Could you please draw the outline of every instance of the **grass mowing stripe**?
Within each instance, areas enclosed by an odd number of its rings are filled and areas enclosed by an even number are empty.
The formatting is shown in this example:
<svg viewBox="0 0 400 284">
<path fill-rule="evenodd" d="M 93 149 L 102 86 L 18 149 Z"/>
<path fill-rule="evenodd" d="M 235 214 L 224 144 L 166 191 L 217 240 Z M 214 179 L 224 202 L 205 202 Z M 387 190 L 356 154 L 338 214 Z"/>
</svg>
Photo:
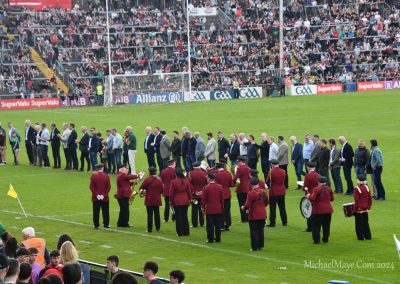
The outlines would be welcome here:
<svg viewBox="0 0 400 284">
<path fill-rule="evenodd" d="M 275 258 L 271 258 L 253 254 L 244 253 L 237 251 L 225 249 L 184 241 L 158 236 L 129 231 L 125 231 L 111 228 L 107 229 L 102 229 L 98 229 L 110 232 L 120 233 L 139 236 L 146 238 L 150 238 L 157 239 L 174 243 L 184 244 L 189 246 L 201 248 L 211 250 L 217 251 L 229 254 L 233 254 L 246 257 L 260 259 L 280 263 L 298 266 L 304 266 L 304 264 L 296 262 L 283 260 Z M 384 281 L 370 277 L 366 277 L 352 273 L 348 273 L 331 269 L 315 268 L 317 270 L 323 271 L 327 271 L 338 275 L 355 277 L 356 278 L 377 283 L 390 284 L 391 282 Z M 50 218 L 46 216 L 38 216 L 31 214 L 27 214 L 29 217 L 47 220 L 47 221 L 51 221 L 75 225 L 92 228 L 92 225 L 80 222 L 70 220 L 66 220 L 55 218 Z M 7 214 L 23 215 L 22 213 L 13 211 L 5 210 L 0 211 Z M 190 266 L 189 262 L 180 262 L 180 264 L 184 264 Z"/>
</svg>

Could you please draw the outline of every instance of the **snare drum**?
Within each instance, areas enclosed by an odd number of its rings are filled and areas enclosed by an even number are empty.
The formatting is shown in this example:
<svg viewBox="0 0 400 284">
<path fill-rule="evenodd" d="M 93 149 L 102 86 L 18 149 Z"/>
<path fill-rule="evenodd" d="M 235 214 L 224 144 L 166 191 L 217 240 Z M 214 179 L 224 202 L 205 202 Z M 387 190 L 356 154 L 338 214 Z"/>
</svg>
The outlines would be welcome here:
<svg viewBox="0 0 400 284">
<path fill-rule="evenodd" d="M 354 216 L 355 209 L 354 202 L 350 203 L 347 203 L 342 205 L 343 207 L 343 209 L 345 217 L 350 217 Z"/>
</svg>

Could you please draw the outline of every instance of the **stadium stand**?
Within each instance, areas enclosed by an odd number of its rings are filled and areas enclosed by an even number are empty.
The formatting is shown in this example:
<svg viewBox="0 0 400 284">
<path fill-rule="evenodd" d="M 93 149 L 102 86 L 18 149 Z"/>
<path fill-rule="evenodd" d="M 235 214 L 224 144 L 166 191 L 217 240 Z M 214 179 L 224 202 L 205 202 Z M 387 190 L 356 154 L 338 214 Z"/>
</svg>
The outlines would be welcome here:
<svg viewBox="0 0 400 284">
<path fill-rule="evenodd" d="M 399 77 L 400 22 L 400 4 L 394 0 L 358 0 L 352 1 L 330 0 L 285 0 L 284 23 L 284 72 L 294 84 L 303 84 L 385 80 Z M 57 93 L 60 89 L 78 96 L 92 94 L 98 81 L 103 81 L 108 74 L 105 6 L 89 0 L 83 8 L 76 4 L 71 11 L 50 8 L 37 13 L 23 8 L 2 8 L 0 12 L 2 56 L 1 81 L 0 86 L 3 92 L 14 94 L 23 93 L 28 95 L 27 81 L 45 82 L 37 85 L 49 86 L 50 93 Z M 240 0 L 232 1 L 197 1 L 190 1 L 189 10 L 200 8 L 213 9 L 217 12 L 213 17 L 191 15 L 189 24 L 190 28 L 192 85 L 192 90 L 205 90 L 226 89 L 231 87 L 233 78 L 238 78 L 241 86 L 262 86 L 266 89 L 272 89 L 279 83 L 279 12 L 278 1 L 259 0 L 255 1 Z M 134 7 L 129 2 L 122 2 L 111 12 L 110 33 L 112 74 L 136 75 L 134 85 L 120 87 L 121 91 L 142 90 L 182 90 L 182 82 L 175 81 L 165 85 L 160 84 L 149 75 L 188 72 L 187 26 L 185 8 L 167 1 L 165 9 L 154 8 L 150 1 L 140 1 L 148 4 Z M 42 60 L 35 60 L 36 51 Z"/>
</svg>

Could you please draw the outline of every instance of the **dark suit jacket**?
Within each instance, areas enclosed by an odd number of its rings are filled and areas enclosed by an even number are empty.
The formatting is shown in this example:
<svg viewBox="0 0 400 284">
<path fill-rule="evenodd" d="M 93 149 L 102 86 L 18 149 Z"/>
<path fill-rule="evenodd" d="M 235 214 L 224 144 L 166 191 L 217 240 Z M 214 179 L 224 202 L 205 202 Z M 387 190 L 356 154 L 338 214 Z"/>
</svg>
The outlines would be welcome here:
<svg viewBox="0 0 400 284">
<path fill-rule="evenodd" d="M 154 142 L 154 151 L 158 154 L 160 154 L 160 145 L 162 137 L 161 133 L 160 135 L 159 133 L 156 137 L 155 135 Z"/>
<path fill-rule="evenodd" d="M 229 151 L 230 145 L 228 141 L 224 138 L 220 139 L 222 140 L 218 140 L 218 145 L 219 159 L 224 158 L 224 155 L 228 153 Z"/>
<path fill-rule="evenodd" d="M 77 144 L 75 142 L 77 138 L 77 133 L 75 129 L 73 129 L 70 134 L 68 138 L 67 145 L 67 147 L 71 150 L 76 150 L 77 148 Z"/>
<path fill-rule="evenodd" d="M 175 157 L 179 157 L 181 154 L 181 141 L 178 137 L 177 139 L 174 139 L 171 144 L 171 148 L 172 156 Z"/>
<path fill-rule="evenodd" d="M 36 141 L 36 134 L 34 129 L 31 125 L 28 130 L 27 141 L 29 141 L 33 143 L 37 142 Z"/>
<path fill-rule="evenodd" d="M 51 145 L 54 146 L 60 146 L 60 140 L 58 136 L 56 135 L 60 134 L 60 131 L 56 128 L 51 132 L 50 137 Z"/>
<path fill-rule="evenodd" d="M 183 158 L 187 156 L 188 152 L 189 144 L 189 140 L 185 137 L 183 136 L 181 140 L 181 154 Z"/>
<path fill-rule="evenodd" d="M 90 140 L 89 134 L 87 133 L 85 133 L 82 137 L 79 143 L 79 150 L 82 152 L 88 152 L 89 138 Z"/>
<path fill-rule="evenodd" d="M 352 146 L 347 142 L 343 147 L 343 151 L 341 151 L 341 157 L 345 159 L 345 162 L 342 163 L 345 164 L 351 167 L 352 165 L 353 167 L 353 162 L 354 152 Z"/>
<path fill-rule="evenodd" d="M 188 154 L 192 156 L 195 156 L 195 150 L 197 142 L 197 140 L 193 137 L 191 138 L 190 139 L 188 144 L 189 144 L 188 150 Z"/>
<path fill-rule="evenodd" d="M 237 140 L 230 146 L 229 151 L 229 159 L 232 161 L 236 161 L 238 156 L 240 155 L 240 146 Z"/>
<path fill-rule="evenodd" d="M 99 145 L 100 141 L 97 137 L 95 133 L 91 138 L 92 138 L 91 143 L 90 152 L 98 152 Z M 89 142 L 88 140 L 88 144 L 89 146 Z M 90 136 L 89 139 L 90 141 Z"/>
<path fill-rule="evenodd" d="M 303 148 L 302 144 L 298 143 L 297 142 L 294 146 L 292 153 L 292 157 L 291 159 L 295 161 L 296 165 L 298 163 L 304 163 L 303 156 Z"/>
<path fill-rule="evenodd" d="M 318 162 L 319 168 L 320 169 L 328 169 L 329 165 L 330 155 L 330 151 L 326 146 L 325 148 L 321 148 Z"/>
<path fill-rule="evenodd" d="M 270 144 L 269 146 L 268 142 L 264 141 L 264 143 L 263 141 L 259 147 L 260 151 L 261 163 L 268 163 L 269 161 L 269 154 Z"/>
<path fill-rule="evenodd" d="M 150 154 L 154 154 L 154 149 L 151 145 L 154 141 L 155 135 L 152 133 L 151 132 L 147 141 L 147 145 L 146 146 L 146 141 L 147 135 L 144 141 L 144 152 Z M 147 147 L 147 151 L 146 149 Z"/>
</svg>

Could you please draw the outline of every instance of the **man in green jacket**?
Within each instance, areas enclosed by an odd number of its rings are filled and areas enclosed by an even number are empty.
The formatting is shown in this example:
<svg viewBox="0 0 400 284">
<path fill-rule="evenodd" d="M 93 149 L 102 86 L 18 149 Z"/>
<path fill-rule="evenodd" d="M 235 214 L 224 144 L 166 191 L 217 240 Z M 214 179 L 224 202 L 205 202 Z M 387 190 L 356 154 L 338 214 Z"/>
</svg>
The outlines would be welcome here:
<svg viewBox="0 0 400 284">
<path fill-rule="evenodd" d="M 128 150 L 128 157 L 130 168 L 130 173 L 133 174 L 131 175 L 136 174 L 135 164 L 136 150 L 136 138 L 134 134 L 131 126 L 129 126 L 126 128 L 126 132 L 128 135 L 126 139 L 126 143 Z"/>
</svg>

